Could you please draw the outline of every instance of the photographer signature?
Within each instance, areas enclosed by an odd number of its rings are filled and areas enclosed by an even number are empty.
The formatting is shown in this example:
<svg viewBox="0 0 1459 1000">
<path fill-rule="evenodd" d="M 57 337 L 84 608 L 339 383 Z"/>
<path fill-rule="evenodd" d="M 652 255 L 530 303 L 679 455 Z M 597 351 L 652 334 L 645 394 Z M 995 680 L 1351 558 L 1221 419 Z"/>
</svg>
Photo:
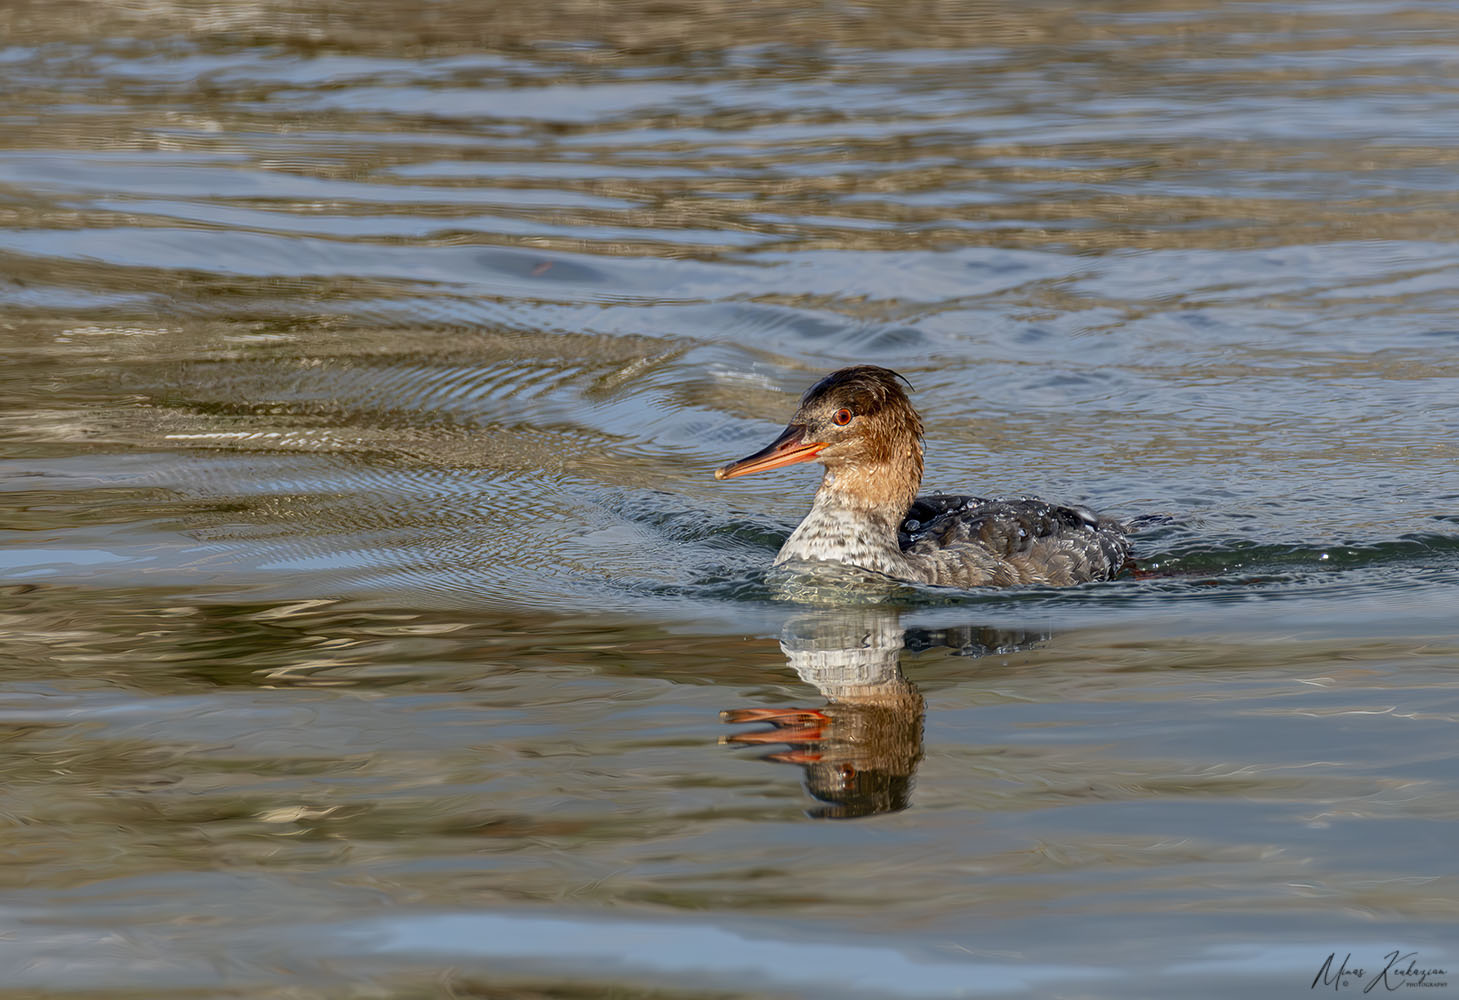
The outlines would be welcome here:
<svg viewBox="0 0 1459 1000">
<path fill-rule="evenodd" d="M 1350 952 L 1338 963 L 1335 952 L 1329 955 L 1312 981 L 1311 989 L 1329 986 L 1336 991 L 1356 985 L 1362 985 L 1362 993 L 1367 994 L 1380 984 L 1388 991 L 1395 991 L 1403 987 L 1446 987 L 1447 970 L 1437 967 L 1422 967 L 1418 965 L 1417 952 L 1402 953 L 1397 949 L 1384 956 L 1385 965 L 1370 976 L 1367 968 L 1350 966 L 1352 957 Z"/>
</svg>

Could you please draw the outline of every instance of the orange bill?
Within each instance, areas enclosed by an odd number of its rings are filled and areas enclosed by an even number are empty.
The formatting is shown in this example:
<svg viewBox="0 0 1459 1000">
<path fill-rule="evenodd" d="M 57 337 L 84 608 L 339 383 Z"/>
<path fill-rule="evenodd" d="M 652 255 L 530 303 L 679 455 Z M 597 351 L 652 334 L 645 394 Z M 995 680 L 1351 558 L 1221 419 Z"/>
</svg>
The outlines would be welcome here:
<svg viewBox="0 0 1459 1000">
<path fill-rule="evenodd" d="M 770 445 L 758 452 L 715 470 L 716 479 L 725 479 L 743 475 L 767 471 L 789 465 L 814 459 L 829 444 L 822 442 L 808 442 L 804 440 L 804 427 L 790 424 Z"/>
</svg>

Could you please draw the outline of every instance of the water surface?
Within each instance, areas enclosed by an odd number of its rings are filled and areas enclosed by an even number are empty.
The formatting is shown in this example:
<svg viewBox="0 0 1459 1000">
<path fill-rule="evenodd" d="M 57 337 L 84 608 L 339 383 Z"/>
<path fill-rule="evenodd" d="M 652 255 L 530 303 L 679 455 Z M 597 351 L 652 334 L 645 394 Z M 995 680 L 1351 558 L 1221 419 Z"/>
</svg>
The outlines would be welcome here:
<svg viewBox="0 0 1459 1000">
<path fill-rule="evenodd" d="M 1459 188 L 1459 4 L 1317 2 L 871 5 L 547 4 L 484 11 L 466 3 L 11 4 L 0 24 L 0 527 L 1 771 L 0 996 L 756 996 L 1290 996 L 1309 991 L 1330 953 L 1377 977 L 1395 949 L 1424 967 L 1456 967 L 1459 691 Z M 716 483 L 712 468 L 766 444 L 820 373 L 863 361 L 903 371 L 927 420 L 928 489 L 1048 496 L 1154 522 L 1138 539 L 1141 575 L 1070 590 L 825 592 L 789 601 L 764 572 L 814 488 L 809 469 Z"/>
</svg>

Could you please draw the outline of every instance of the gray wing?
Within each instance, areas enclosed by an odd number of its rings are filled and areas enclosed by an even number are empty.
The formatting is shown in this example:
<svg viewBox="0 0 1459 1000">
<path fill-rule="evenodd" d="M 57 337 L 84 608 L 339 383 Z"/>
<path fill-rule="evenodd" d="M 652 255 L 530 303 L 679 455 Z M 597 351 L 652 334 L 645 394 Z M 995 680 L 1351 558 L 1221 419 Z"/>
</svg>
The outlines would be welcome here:
<svg viewBox="0 0 1459 1000">
<path fill-rule="evenodd" d="M 899 540 L 907 557 L 926 568 L 936 583 L 951 586 L 1007 586 L 1035 583 L 1065 585 L 1114 577 L 1124 565 L 1131 549 L 1125 526 L 1081 507 L 1062 506 L 1031 498 L 989 498 L 939 495 L 917 498 L 899 532 Z"/>
</svg>

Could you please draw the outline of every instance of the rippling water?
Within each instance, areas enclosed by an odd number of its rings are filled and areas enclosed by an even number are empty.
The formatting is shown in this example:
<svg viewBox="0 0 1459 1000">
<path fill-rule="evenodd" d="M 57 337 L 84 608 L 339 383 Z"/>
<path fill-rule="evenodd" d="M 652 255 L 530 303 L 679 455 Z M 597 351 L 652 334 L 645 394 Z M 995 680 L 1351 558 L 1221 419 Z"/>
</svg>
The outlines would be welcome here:
<svg viewBox="0 0 1459 1000">
<path fill-rule="evenodd" d="M 1396 948 L 1423 967 L 1458 967 L 1459 873 L 1451 843 L 1459 810 L 1459 183 L 1459 4 L 1445 2 L 902 4 L 536 3 L 19 3 L 0 10 L 0 650 L 1 996 L 757 996 L 1292 996 L 1309 991 L 1331 953 L 1370 983 Z M 1029 492 L 1151 522 L 1138 539 L 1139 576 L 1065 591 L 783 593 L 764 572 L 814 488 L 805 468 L 720 484 L 711 469 L 767 443 L 816 376 L 855 361 L 905 372 L 928 424 L 928 490 Z"/>
</svg>

